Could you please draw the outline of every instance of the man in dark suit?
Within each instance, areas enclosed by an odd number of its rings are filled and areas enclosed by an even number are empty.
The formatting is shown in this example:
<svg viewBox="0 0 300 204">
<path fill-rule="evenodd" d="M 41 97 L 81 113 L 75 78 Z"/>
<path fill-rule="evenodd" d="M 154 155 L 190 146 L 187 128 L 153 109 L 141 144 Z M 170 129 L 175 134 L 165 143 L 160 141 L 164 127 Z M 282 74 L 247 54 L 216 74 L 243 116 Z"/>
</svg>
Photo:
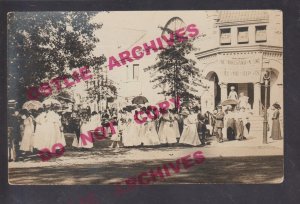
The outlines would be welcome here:
<svg viewBox="0 0 300 204">
<path fill-rule="evenodd" d="M 17 161 L 19 157 L 20 152 L 19 151 L 20 147 L 19 144 L 22 138 L 21 135 L 20 125 L 21 123 L 21 119 L 18 111 L 13 109 L 14 108 L 9 108 L 8 111 L 8 142 L 9 156 L 9 161 Z"/>
<path fill-rule="evenodd" d="M 79 142 L 80 134 L 80 129 L 81 123 L 80 125 L 81 118 L 80 120 L 80 115 L 79 111 L 75 110 L 73 110 L 72 114 L 70 116 L 69 127 L 71 128 L 69 128 L 71 133 L 75 133 L 78 143 Z"/>
<path fill-rule="evenodd" d="M 206 144 L 206 133 L 207 129 L 206 125 L 208 118 L 204 115 L 201 113 L 201 109 L 198 111 L 199 110 L 195 110 L 198 112 L 197 116 L 198 121 L 198 125 L 197 128 L 198 134 L 200 137 L 201 144 L 204 145 Z"/>
<path fill-rule="evenodd" d="M 215 127 L 217 128 L 218 138 L 218 142 L 223 142 L 223 137 L 222 130 L 224 127 L 224 117 L 225 115 L 223 111 L 222 110 L 222 106 L 218 106 L 217 109 L 217 114 L 215 116 L 216 120 L 215 121 Z"/>
</svg>

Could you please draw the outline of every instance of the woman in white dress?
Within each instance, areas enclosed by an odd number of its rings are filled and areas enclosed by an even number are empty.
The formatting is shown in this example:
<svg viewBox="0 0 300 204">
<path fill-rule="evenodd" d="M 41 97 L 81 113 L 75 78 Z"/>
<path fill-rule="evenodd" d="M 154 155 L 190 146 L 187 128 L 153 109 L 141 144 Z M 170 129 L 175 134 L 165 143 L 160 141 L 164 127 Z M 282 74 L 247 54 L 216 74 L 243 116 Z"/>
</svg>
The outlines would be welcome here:
<svg viewBox="0 0 300 204">
<path fill-rule="evenodd" d="M 91 130 L 90 119 L 88 115 L 89 114 L 84 114 L 82 117 L 80 130 L 80 134 L 83 134 L 87 136 L 87 137 L 91 137 L 92 139 L 92 133 L 88 131 L 90 131 Z M 93 138 L 91 142 L 86 139 L 85 140 L 86 144 L 83 143 L 81 135 L 79 140 L 78 147 L 79 148 L 85 148 L 89 149 L 93 147 L 93 140 L 94 142 Z"/>
<path fill-rule="evenodd" d="M 149 108 L 148 107 L 146 112 L 148 116 L 150 114 L 155 116 L 152 119 L 148 117 L 147 120 L 147 122 L 145 124 L 145 133 L 142 138 L 142 143 L 143 141 L 144 146 L 149 146 L 160 145 L 160 142 L 159 137 L 156 130 L 156 124 L 157 116 L 150 112 L 154 112 L 150 110 L 149 110 Z"/>
<path fill-rule="evenodd" d="M 95 111 L 93 111 L 91 115 L 91 129 L 94 129 L 100 126 L 101 126 L 101 119 L 99 114 Z"/>
<path fill-rule="evenodd" d="M 145 137 L 147 126 L 146 128 L 147 124 L 147 121 L 143 122 L 140 122 L 139 139 L 140 137 L 141 143 L 143 146 L 148 145 L 145 143 L 148 143 L 148 139 Z M 144 116 L 146 113 L 146 109 L 147 111 L 146 107 L 141 107 L 139 112 L 141 113 L 137 115 L 137 116 L 140 121 L 143 121 Z"/>
<path fill-rule="evenodd" d="M 131 126 L 131 123 L 134 122 L 132 118 L 131 119 L 131 114 L 130 112 L 126 112 L 125 116 L 124 117 L 121 129 L 122 129 L 122 142 L 124 146 L 124 147 L 128 147 L 133 146 L 133 144 L 131 140 L 130 139 L 130 135 L 128 135 L 128 132 Z"/>
<path fill-rule="evenodd" d="M 141 141 L 140 134 L 141 124 L 139 124 L 134 120 L 136 113 L 134 110 L 130 112 L 132 113 L 128 115 L 127 125 L 128 124 L 127 130 L 123 136 L 123 142 L 124 146 L 128 147 L 129 146 L 139 146 L 141 145 Z"/>
<path fill-rule="evenodd" d="M 126 113 L 122 112 L 123 113 L 120 113 L 118 117 L 119 117 L 118 126 L 118 130 L 120 137 L 120 143 L 122 140 L 123 146 L 124 144 L 124 135 L 127 133 L 125 133 L 127 130 L 127 117 Z"/>
<path fill-rule="evenodd" d="M 179 126 L 178 122 L 180 119 L 180 118 L 177 112 L 176 111 L 175 107 L 174 109 L 169 110 L 172 112 L 174 120 L 173 124 L 173 128 L 175 133 L 176 139 L 179 140 L 180 136 Z"/>
<path fill-rule="evenodd" d="M 159 139 L 161 144 L 173 144 L 177 143 L 176 137 L 176 133 L 173 125 L 174 119 L 174 118 L 170 112 L 168 110 L 164 109 L 160 109 L 161 115 L 162 113 L 161 120 L 161 121 L 158 133 Z"/>
<path fill-rule="evenodd" d="M 25 112 L 25 113 L 22 117 L 24 120 L 24 131 L 21 143 L 20 150 L 24 151 L 33 152 L 33 143 L 34 137 L 33 139 L 34 132 L 34 128 L 33 119 L 29 112 Z"/>
<path fill-rule="evenodd" d="M 116 148 L 119 148 L 120 146 L 121 137 L 121 133 L 119 133 L 119 125 L 117 124 L 121 123 L 121 121 L 117 121 L 117 119 L 118 118 L 114 117 L 111 122 L 113 126 L 114 130 L 115 131 L 111 133 L 112 135 L 111 137 L 112 143 L 110 147 L 111 148 L 113 148 L 116 143 Z"/>
<path fill-rule="evenodd" d="M 179 143 L 184 144 L 192 145 L 193 146 L 197 146 L 201 144 L 198 134 L 197 129 L 197 118 L 193 115 L 189 115 L 188 112 L 184 111 L 182 114 L 184 118 L 184 127 Z"/>
<path fill-rule="evenodd" d="M 47 134 L 48 130 L 47 130 L 45 125 L 46 123 L 46 113 L 41 107 L 38 111 L 39 115 L 35 118 L 36 125 L 36 129 L 34 135 L 34 148 L 40 150 L 46 147 L 47 146 L 45 137 Z"/>
<path fill-rule="evenodd" d="M 50 109 L 47 114 L 46 116 L 47 120 L 46 125 L 47 123 L 47 130 L 49 130 L 48 134 L 47 134 L 49 138 L 48 143 L 48 147 L 51 151 L 54 144 L 61 143 L 64 147 L 66 144 L 63 134 L 62 136 L 61 128 L 62 124 L 61 125 L 60 116 L 53 110 L 55 109 L 53 105 L 51 105 Z"/>
<path fill-rule="evenodd" d="M 61 117 L 56 111 L 54 116 L 55 118 L 54 126 L 55 126 L 56 133 L 57 137 L 56 135 L 57 140 L 56 138 L 56 143 L 63 144 L 61 145 L 66 146 L 66 142 L 65 137 L 63 131 L 63 127 L 61 121 Z"/>
</svg>

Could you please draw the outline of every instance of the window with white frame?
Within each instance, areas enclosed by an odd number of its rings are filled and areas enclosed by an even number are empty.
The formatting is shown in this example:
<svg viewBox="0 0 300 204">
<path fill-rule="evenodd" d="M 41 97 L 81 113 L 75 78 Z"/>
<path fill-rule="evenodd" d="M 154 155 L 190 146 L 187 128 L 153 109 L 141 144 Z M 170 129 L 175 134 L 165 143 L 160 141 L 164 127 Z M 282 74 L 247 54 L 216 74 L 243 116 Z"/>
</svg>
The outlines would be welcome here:
<svg viewBox="0 0 300 204">
<path fill-rule="evenodd" d="M 133 80 L 138 80 L 139 78 L 139 64 L 133 64 L 133 73 L 132 77 L 133 75 Z"/>
<path fill-rule="evenodd" d="M 224 28 L 220 29 L 220 44 L 223 45 L 230 45 L 231 43 L 231 29 L 229 28 Z"/>
<path fill-rule="evenodd" d="M 241 44 L 249 43 L 248 27 L 242 27 L 238 28 L 238 43 Z"/>
<path fill-rule="evenodd" d="M 255 38 L 256 42 L 266 42 L 267 40 L 266 26 L 265 25 L 263 26 L 256 26 L 256 31 Z"/>
</svg>

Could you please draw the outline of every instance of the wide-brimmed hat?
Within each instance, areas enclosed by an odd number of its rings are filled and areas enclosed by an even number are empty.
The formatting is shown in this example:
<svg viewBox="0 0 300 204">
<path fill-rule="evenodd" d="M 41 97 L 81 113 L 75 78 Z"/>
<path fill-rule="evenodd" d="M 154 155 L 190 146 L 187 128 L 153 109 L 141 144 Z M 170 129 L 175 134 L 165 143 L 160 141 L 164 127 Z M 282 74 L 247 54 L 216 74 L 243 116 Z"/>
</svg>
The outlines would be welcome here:
<svg viewBox="0 0 300 204">
<path fill-rule="evenodd" d="M 277 109 L 281 109 L 281 107 L 278 103 L 274 103 L 272 106 Z"/>
<path fill-rule="evenodd" d="M 227 105 L 226 108 L 228 110 L 232 110 L 233 108 L 233 106 L 231 105 Z"/>
<path fill-rule="evenodd" d="M 188 115 L 190 114 L 186 111 L 183 111 L 179 114 L 187 116 Z"/>
</svg>

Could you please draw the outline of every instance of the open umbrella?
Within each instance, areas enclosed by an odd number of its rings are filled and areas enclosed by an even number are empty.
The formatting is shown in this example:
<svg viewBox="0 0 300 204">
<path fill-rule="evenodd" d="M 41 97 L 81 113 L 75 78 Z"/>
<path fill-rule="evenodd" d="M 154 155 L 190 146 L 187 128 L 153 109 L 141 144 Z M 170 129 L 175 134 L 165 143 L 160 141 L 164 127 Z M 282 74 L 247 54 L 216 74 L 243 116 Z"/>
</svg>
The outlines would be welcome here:
<svg viewBox="0 0 300 204">
<path fill-rule="evenodd" d="M 38 110 L 38 109 L 43 107 L 42 103 L 38 101 L 34 100 L 30 100 L 30 101 L 25 102 L 22 107 L 23 109 L 30 110 L 35 109 L 33 110 Z"/>
<path fill-rule="evenodd" d="M 231 105 L 237 105 L 238 103 L 238 101 L 233 99 L 226 99 L 228 100 L 224 100 L 221 104 L 222 106 Z"/>
<path fill-rule="evenodd" d="M 41 103 L 47 106 L 54 105 L 56 106 L 60 106 L 61 108 L 62 104 L 57 100 L 52 98 L 49 98 L 45 100 Z"/>
<path fill-rule="evenodd" d="M 68 103 L 75 103 L 75 100 L 72 98 L 70 98 L 62 96 L 58 95 L 60 96 L 56 96 L 57 99 L 62 100 Z"/>
<path fill-rule="evenodd" d="M 123 110 L 131 112 L 131 111 L 136 109 L 136 107 L 131 105 L 129 105 L 125 107 L 124 106 Z"/>
<path fill-rule="evenodd" d="M 132 104 L 144 104 L 148 102 L 148 99 L 146 97 L 142 96 L 136 96 L 138 97 L 134 97 L 132 100 Z"/>
<path fill-rule="evenodd" d="M 52 98 L 56 99 L 60 101 L 63 101 L 69 103 L 75 103 L 75 101 L 73 95 L 70 91 L 66 90 L 61 92 L 57 95 L 50 98 Z"/>
</svg>

